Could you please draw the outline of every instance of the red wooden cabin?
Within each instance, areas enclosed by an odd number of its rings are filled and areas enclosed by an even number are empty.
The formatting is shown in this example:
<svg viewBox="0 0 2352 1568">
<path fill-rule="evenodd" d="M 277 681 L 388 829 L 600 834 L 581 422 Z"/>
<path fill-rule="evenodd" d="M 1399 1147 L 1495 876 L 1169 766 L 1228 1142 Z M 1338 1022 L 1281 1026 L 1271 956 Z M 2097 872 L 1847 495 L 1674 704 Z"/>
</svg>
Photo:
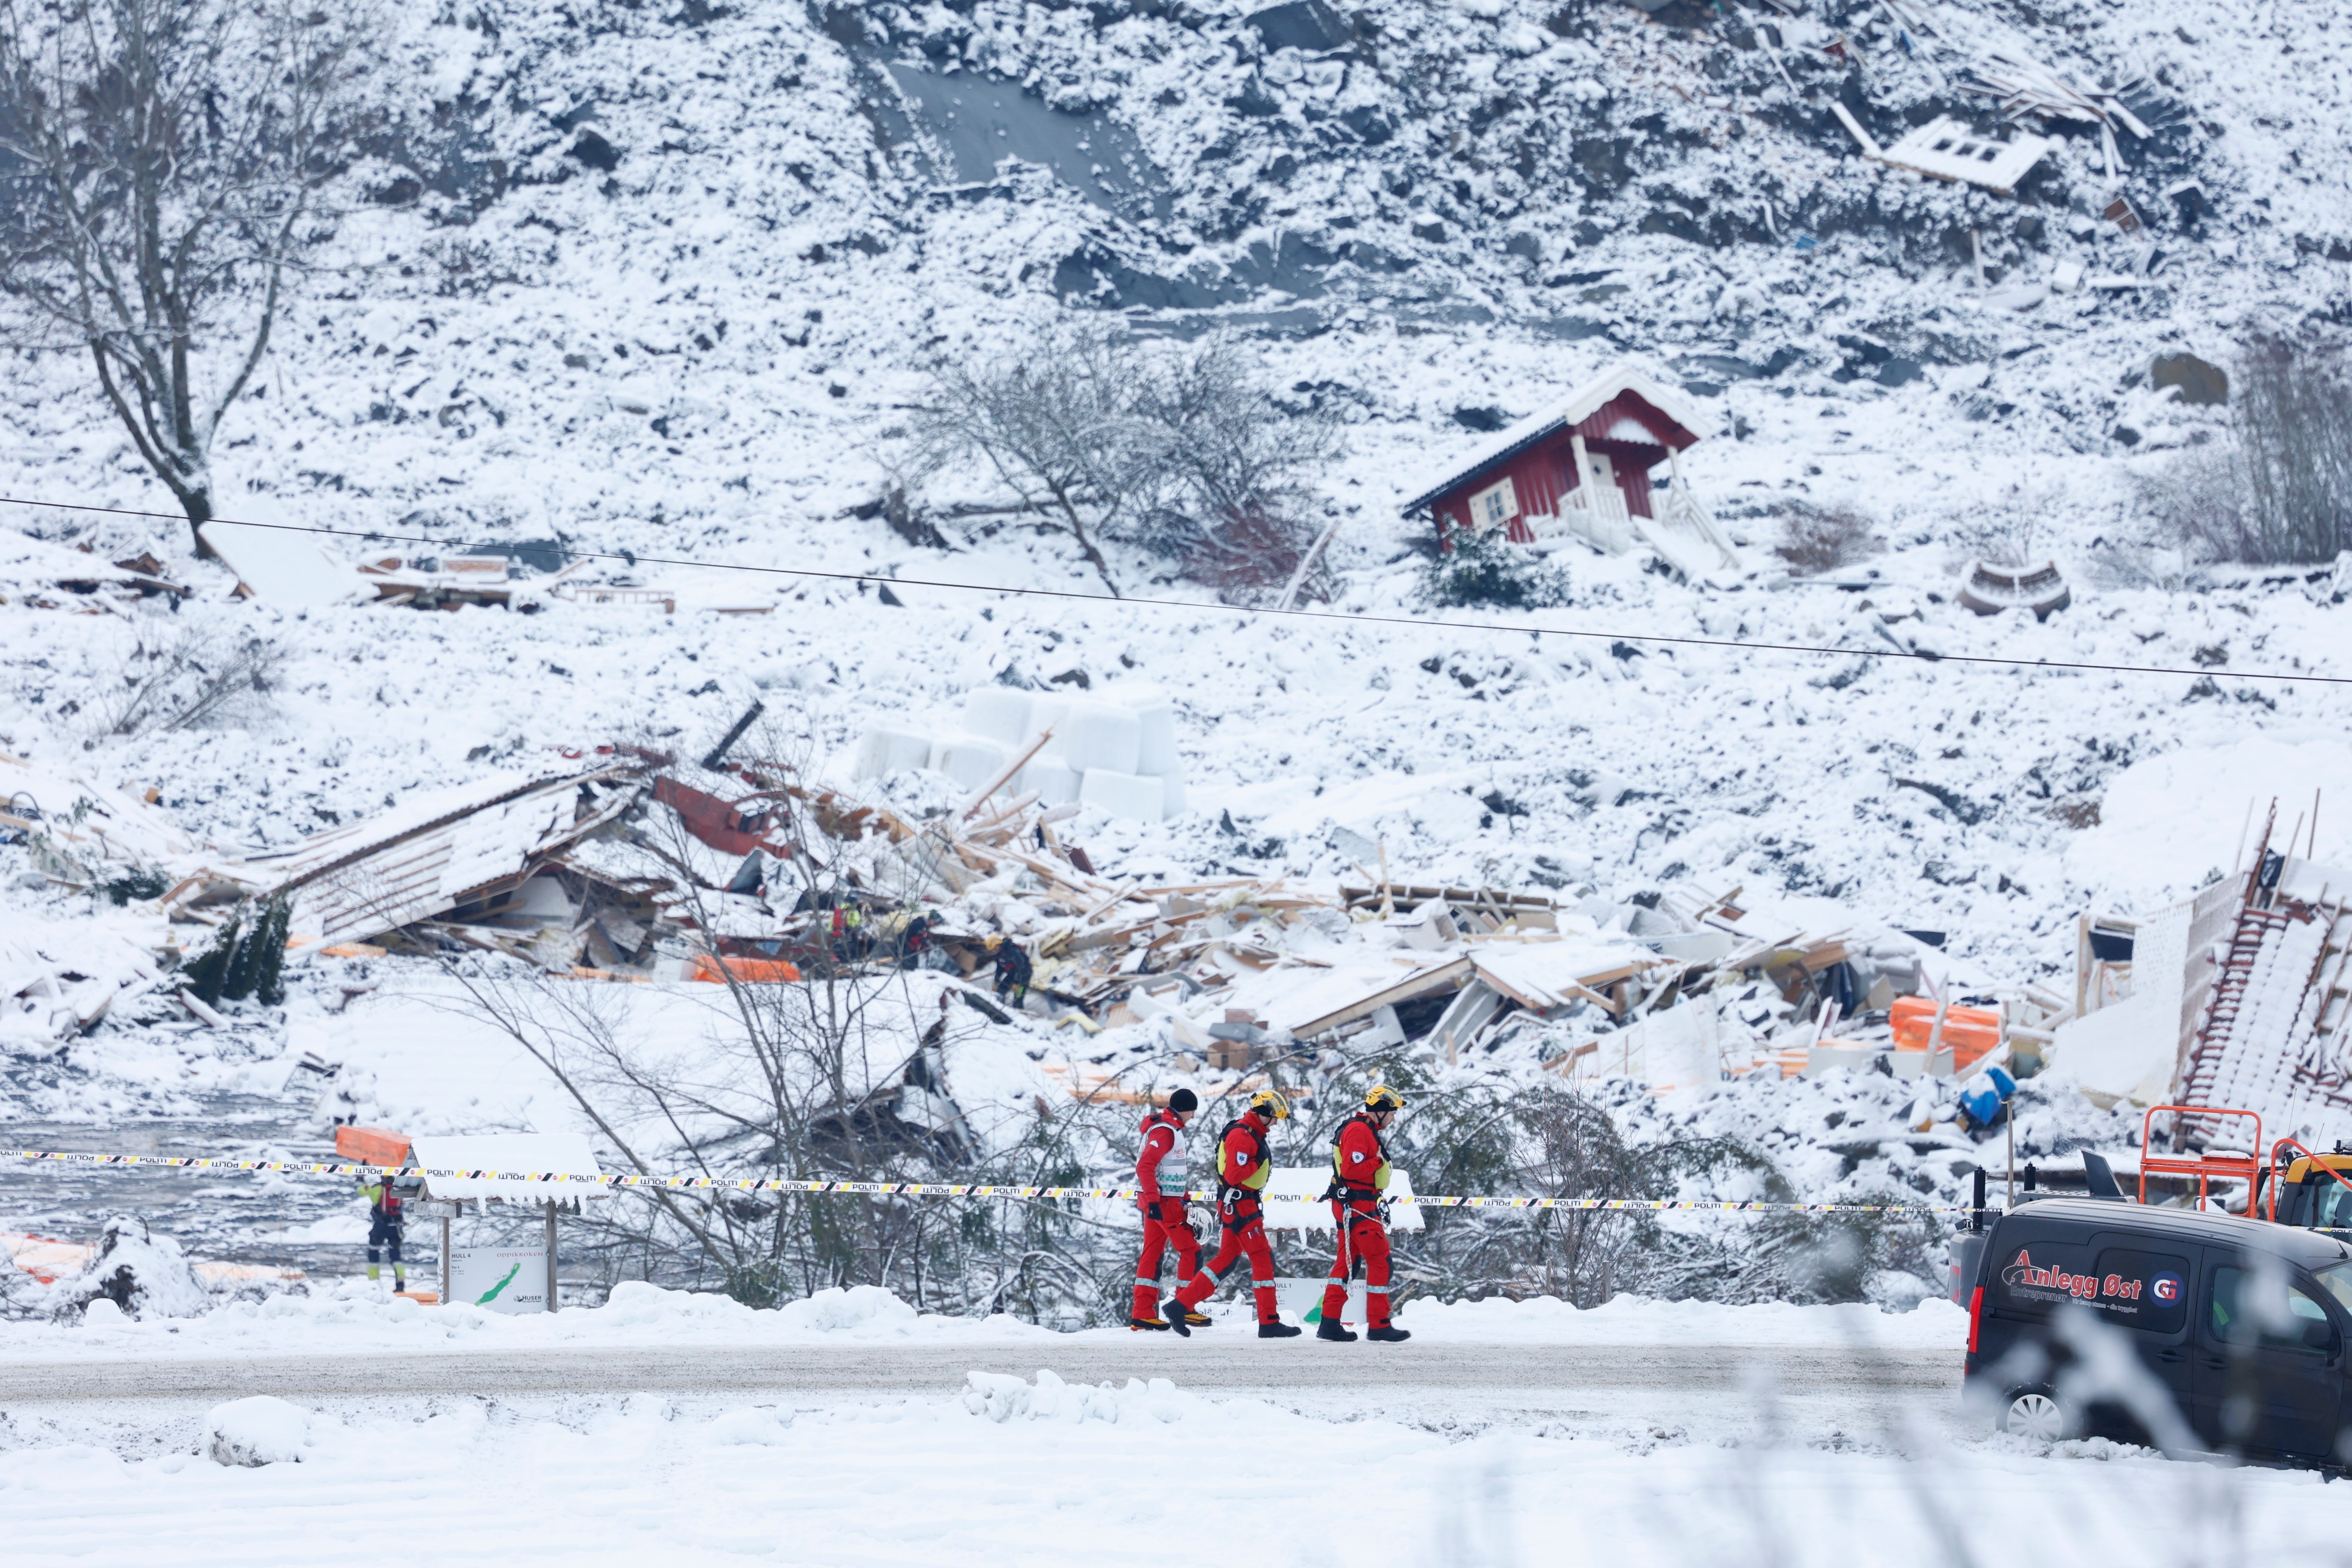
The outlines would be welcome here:
<svg viewBox="0 0 2352 1568">
<path fill-rule="evenodd" d="M 1609 552 L 1648 547 L 1686 576 L 1740 567 L 1737 553 L 1682 476 L 1679 455 L 1700 440 L 1705 423 L 1686 397 L 1622 364 L 1550 408 L 1492 437 L 1403 508 L 1408 516 L 1426 512 L 1446 548 L 1455 530 L 1500 531 L 1511 542 L 1537 546 L 1556 539 L 1579 538 Z M 1662 465 L 1670 482 L 1662 496 L 1654 482 Z"/>
</svg>

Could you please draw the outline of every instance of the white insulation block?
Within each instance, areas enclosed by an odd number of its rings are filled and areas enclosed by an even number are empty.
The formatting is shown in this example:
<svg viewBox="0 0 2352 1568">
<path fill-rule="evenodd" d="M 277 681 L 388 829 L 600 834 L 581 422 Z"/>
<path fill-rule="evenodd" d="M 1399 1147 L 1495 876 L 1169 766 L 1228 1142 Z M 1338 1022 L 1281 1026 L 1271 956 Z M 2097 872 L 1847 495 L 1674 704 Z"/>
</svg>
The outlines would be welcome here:
<svg viewBox="0 0 2352 1568">
<path fill-rule="evenodd" d="M 967 790 L 976 790 L 988 782 L 1011 759 L 1007 747 L 994 741 L 977 736 L 956 736 L 938 742 L 931 753 L 930 766 Z"/>
<path fill-rule="evenodd" d="M 1136 715 L 1140 728 L 1137 773 L 1165 778 L 1181 769 L 1177 745 L 1177 717 L 1174 705 L 1163 689 L 1153 686 L 1138 684 L 1115 687 L 1106 693 L 1106 700 L 1122 706 Z"/>
<path fill-rule="evenodd" d="M 965 729 L 973 735 L 999 742 L 1009 748 L 1017 748 L 1036 732 L 1031 728 L 1033 700 L 1027 692 L 999 685 L 974 688 L 965 695 L 963 717 Z"/>
<path fill-rule="evenodd" d="M 1045 755 L 1064 755 L 1066 722 L 1071 704 L 1067 698 L 1042 695 L 1032 698 L 1028 730 L 1024 741 L 1031 739 L 1049 728 L 1055 729 L 1055 738 L 1045 747 Z"/>
<path fill-rule="evenodd" d="M 1187 809 L 1184 775 L 1180 768 L 1172 768 L 1159 775 L 1163 787 L 1162 803 L 1163 819 L 1172 819 L 1183 816 Z"/>
<path fill-rule="evenodd" d="M 1134 712 L 1106 703 L 1074 703 L 1060 735 L 1062 755 L 1077 770 L 1089 775 L 1098 771 L 1127 775 L 1137 775 L 1141 740 L 1141 722 Z M 1151 819 L 1159 820 L 1156 807 Z"/>
<path fill-rule="evenodd" d="M 860 742 L 854 771 L 856 779 L 865 780 L 908 769 L 921 769 L 929 765 L 934 745 L 929 736 L 913 731 L 877 727 L 866 731 Z"/>
<path fill-rule="evenodd" d="M 1012 790 L 1015 795 L 1036 791 L 1042 805 L 1049 807 L 1075 803 L 1080 798 L 1082 775 L 1066 761 L 1057 757 L 1039 756 L 1024 766 Z"/>
<path fill-rule="evenodd" d="M 1165 805 L 1162 780 L 1129 773 L 1092 767 L 1085 772 L 1078 797 L 1083 804 L 1098 807 L 1114 816 L 1143 822 L 1162 821 Z"/>
</svg>

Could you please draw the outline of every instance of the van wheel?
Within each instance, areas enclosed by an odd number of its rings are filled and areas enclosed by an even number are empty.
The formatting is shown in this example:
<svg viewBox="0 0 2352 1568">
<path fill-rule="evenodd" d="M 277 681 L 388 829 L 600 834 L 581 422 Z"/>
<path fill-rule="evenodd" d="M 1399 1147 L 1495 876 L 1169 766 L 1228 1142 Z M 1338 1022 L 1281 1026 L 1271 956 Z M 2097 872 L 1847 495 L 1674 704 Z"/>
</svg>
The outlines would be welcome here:
<svg viewBox="0 0 2352 1568">
<path fill-rule="evenodd" d="M 2037 1442 L 2054 1443 L 2073 1435 L 2071 1416 L 2046 1390 L 2026 1390 L 2012 1395 L 2004 1412 L 2000 1428 L 2006 1433 Z"/>
</svg>

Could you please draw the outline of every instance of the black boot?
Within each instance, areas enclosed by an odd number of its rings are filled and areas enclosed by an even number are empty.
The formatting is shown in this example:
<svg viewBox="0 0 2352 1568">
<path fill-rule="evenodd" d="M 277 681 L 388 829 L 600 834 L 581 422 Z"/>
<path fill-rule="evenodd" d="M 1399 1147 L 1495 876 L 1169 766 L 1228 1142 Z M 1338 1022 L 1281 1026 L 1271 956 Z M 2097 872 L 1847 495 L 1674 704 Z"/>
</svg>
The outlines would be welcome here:
<svg viewBox="0 0 2352 1568">
<path fill-rule="evenodd" d="M 1179 1337 L 1190 1338 L 1192 1311 L 1174 1303 L 1162 1303 L 1160 1310 L 1164 1326 L 1173 1331 Z"/>
<path fill-rule="evenodd" d="M 1132 1330 L 1140 1331 L 1165 1331 L 1170 1328 L 1170 1324 L 1160 1318 L 1154 1317 L 1150 1318 L 1130 1316 L 1130 1326 Z"/>
<path fill-rule="evenodd" d="M 1276 1321 L 1262 1321 L 1258 1327 L 1258 1337 L 1265 1339 L 1285 1339 L 1302 1335 L 1303 1330 L 1298 1327 Z"/>
<path fill-rule="evenodd" d="M 1355 1342 L 1359 1336 L 1338 1321 L 1326 1317 L 1319 1322 L 1316 1336 L 1318 1340 L 1336 1342 Z"/>
<path fill-rule="evenodd" d="M 1189 1327 L 1201 1328 L 1213 1326 L 1213 1320 L 1193 1309 L 1187 1309 L 1181 1315 L 1182 1320 Z"/>
<path fill-rule="evenodd" d="M 1381 1342 L 1403 1342 L 1411 1338 L 1410 1331 L 1391 1326 L 1382 1326 L 1369 1330 L 1366 1337 L 1371 1341 Z"/>
</svg>

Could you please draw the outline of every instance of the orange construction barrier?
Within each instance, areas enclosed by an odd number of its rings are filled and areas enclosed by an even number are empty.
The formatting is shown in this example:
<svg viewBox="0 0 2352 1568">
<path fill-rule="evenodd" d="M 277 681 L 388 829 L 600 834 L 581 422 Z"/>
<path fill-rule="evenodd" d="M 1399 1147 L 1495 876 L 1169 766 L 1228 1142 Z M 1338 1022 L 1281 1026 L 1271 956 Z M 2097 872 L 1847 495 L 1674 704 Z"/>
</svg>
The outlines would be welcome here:
<svg viewBox="0 0 2352 1568">
<path fill-rule="evenodd" d="M 1946 1012 L 1942 1043 L 1952 1049 L 1955 1074 L 1970 1068 L 2000 1045 L 2002 1023 L 1998 1010 L 1953 1005 Z M 1926 1050 L 1933 1032 L 1937 1004 L 1930 997 L 1912 995 L 1896 998 L 1892 1005 L 1890 1018 L 1895 1047 L 1899 1050 Z"/>
<path fill-rule="evenodd" d="M 355 1163 L 396 1167 L 405 1163 L 410 1150 L 410 1140 L 404 1135 L 388 1130 L 340 1124 L 336 1129 L 336 1152 L 339 1158 Z"/>
<path fill-rule="evenodd" d="M 697 955 L 688 979 L 695 981 L 722 983 L 730 977 L 739 983 L 797 983 L 803 977 L 796 966 L 785 960 Z"/>
</svg>

